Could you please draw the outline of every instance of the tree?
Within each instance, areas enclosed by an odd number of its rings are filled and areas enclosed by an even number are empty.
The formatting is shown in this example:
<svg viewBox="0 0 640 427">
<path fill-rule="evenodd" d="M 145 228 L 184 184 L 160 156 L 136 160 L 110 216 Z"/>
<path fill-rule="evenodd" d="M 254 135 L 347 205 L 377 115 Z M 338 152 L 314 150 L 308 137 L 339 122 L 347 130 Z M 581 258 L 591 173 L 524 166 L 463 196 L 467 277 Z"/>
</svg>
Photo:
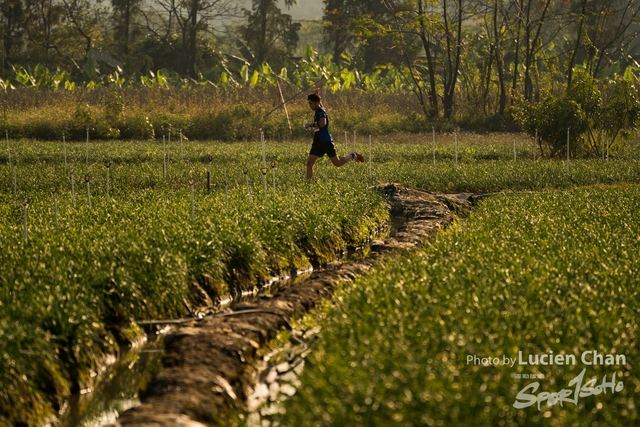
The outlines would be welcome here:
<svg viewBox="0 0 640 427">
<path fill-rule="evenodd" d="M 396 18 L 393 12 L 402 2 L 397 0 L 325 0 L 326 7 L 323 15 L 325 45 L 332 52 L 335 58 L 339 58 L 343 52 L 347 52 L 357 59 L 363 71 L 373 71 L 376 66 L 391 63 L 403 61 L 403 56 L 399 50 L 395 48 L 393 38 L 382 32 L 371 27 L 377 27 L 381 29 L 394 25 Z"/>
<path fill-rule="evenodd" d="M 0 5 L 0 12 L 2 13 L 3 61 L 12 61 L 16 55 L 17 51 L 21 50 L 23 39 L 23 33 L 24 3 L 20 0 L 4 0 Z"/>
<path fill-rule="evenodd" d="M 461 53 L 463 45 L 462 33 L 463 15 L 463 9 L 462 0 L 453 0 L 450 6 L 447 0 L 443 0 L 442 5 L 442 9 L 443 25 L 445 37 L 445 46 L 443 74 L 444 91 L 443 98 L 444 118 L 450 118 L 453 112 L 455 92 L 456 84 L 458 80 L 458 74 L 460 67 Z"/>
<path fill-rule="evenodd" d="M 491 15 L 492 16 L 491 25 L 486 26 L 492 30 L 487 30 L 488 36 L 492 39 L 490 61 L 495 57 L 496 63 L 496 68 L 498 75 L 499 101 L 498 114 L 503 115 L 505 111 L 507 94 L 506 93 L 503 50 L 503 43 L 505 23 L 505 14 L 500 13 L 499 0 L 494 0 Z M 487 79 L 486 94 L 489 90 L 489 83 L 491 72 L 490 64 L 487 73 Z"/>
<path fill-rule="evenodd" d="M 443 87 L 441 91 L 444 118 L 450 118 L 453 113 L 455 96 L 464 45 L 463 34 L 464 8 L 461 0 L 457 0 L 426 3 L 421 0 L 397 3 L 386 0 L 385 5 L 394 17 L 393 25 L 377 26 L 378 31 L 396 33 L 399 41 L 395 44 L 403 53 L 404 62 L 410 71 L 410 79 L 413 83 L 414 90 L 427 116 L 435 118 L 438 114 L 438 92 L 437 81 L 442 82 Z M 426 108 L 424 97 L 424 77 L 426 72 L 429 84 L 429 98 L 430 108 Z M 424 52 L 424 59 L 415 55 L 414 47 L 416 42 L 420 43 Z"/>
<path fill-rule="evenodd" d="M 82 59 L 86 60 L 90 53 L 97 45 L 101 45 L 104 40 L 106 30 L 103 26 L 105 22 L 106 10 L 98 6 L 93 6 L 89 0 L 62 0 L 66 17 L 73 32 L 79 37 L 73 40 L 74 44 L 82 50 Z M 70 57 L 73 58 L 76 53 L 71 45 Z"/>
<path fill-rule="evenodd" d="M 26 5 L 24 27 L 26 35 L 26 54 L 29 58 L 24 60 L 22 64 L 46 64 L 50 67 L 64 67 L 69 65 L 69 59 L 72 55 L 69 48 L 71 40 L 68 36 L 69 29 L 64 25 L 65 11 L 63 4 L 58 1 L 48 0 L 27 0 Z"/>
<path fill-rule="evenodd" d="M 332 54 L 335 59 L 340 58 L 342 54 L 349 51 L 354 51 L 354 44 L 356 40 L 350 28 L 354 18 L 358 14 L 359 2 L 355 0 L 324 0 L 325 6 L 323 17 L 323 42 Z"/>
<path fill-rule="evenodd" d="M 416 10 L 413 3 L 409 1 L 398 3 L 389 0 L 385 0 L 384 3 L 393 18 L 393 24 L 389 26 L 381 26 L 369 23 L 370 28 L 367 32 L 359 32 L 360 37 L 371 37 L 374 33 L 379 38 L 389 38 L 396 50 L 401 52 L 401 60 L 395 63 L 403 63 L 404 67 L 398 67 L 407 71 L 405 75 L 424 112 L 425 116 L 433 118 L 438 116 L 438 101 L 436 85 L 436 73 L 434 57 L 432 53 L 432 45 L 430 40 L 432 20 L 427 18 L 424 5 L 422 0 L 418 0 Z M 417 45 L 420 41 L 425 52 L 426 66 L 422 59 L 417 57 Z M 429 87 L 428 96 L 430 107 L 427 106 L 427 94 L 425 94 L 424 73 L 428 74 Z"/>
<path fill-rule="evenodd" d="M 298 35 L 301 25 L 292 21 L 291 15 L 282 13 L 278 7 L 276 0 L 252 0 L 252 11 L 246 10 L 247 24 L 240 27 L 240 33 L 247 49 L 253 57 L 252 65 L 256 67 L 265 62 L 269 62 L 274 69 L 280 69 L 284 64 L 284 60 L 290 57 L 295 49 L 299 40 Z M 285 6 L 289 8 L 295 4 L 295 0 L 285 0 Z"/>
<path fill-rule="evenodd" d="M 529 101 L 533 99 L 534 88 L 532 78 L 532 70 L 536 63 L 536 56 L 544 46 L 542 39 L 544 26 L 547 21 L 547 15 L 551 4 L 551 0 L 518 0 L 516 3 L 516 14 L 517 26 L 515 50 L 515 58 L 513 68 L 513 84 L 512 88 L 515 93 L 517 82 L 519 64 L 519 56 L 523 53 L 522 66 L 524 73 L 524 98 Z M 521 50 L 524 49 L 524 54 Z"/>
<path fill-rule="evenodd" d="M 567 149 L 567 128 L 569 128 L 569 148 L 571 154 L 595 157 L 602 155 L 605 146 L 614 151 L 623 147 L 625 143 L 637 135 L 636 129 L 640 122 L 640 99 L 632 81 L 634 77 L 630 69 L 624 76 L 602 82 L 598 82 L 585 68 L 577 68 L 574 72 L 574 82 L 564 95 L 559 97 L 548 97 L 538 104 L 534 104 L 524 101 L 516 110 L 516 119 L 531 136 L 537 135 L 541 151 L 551 157 L 564 156 Z"/>
<path fill-rule="evenodd" d="M 145 23 L 145 27 L 149 33 L 143 47 L 152 48 L 155 54 L 154 66 L 158 66 L 159 61 L 175 64 L 172 68 L 177 71 L 195 78 L 198 76 L 198 69 L 204 65 L 203 58 L 203 48 L 208 49 L 212 45 L 210 37 L 215 29 L 211 27 L 211 23 L 217 20 L 239 17 L 238 9 L 233 0 L 158 0 L 155 4 L 155 10 L 141 12 Z"/>
<path fill-rule="evenodd" d="M 567 88 L 571 87 L 573 74 L 573 70 L 578 52 L 582 44 L 584 29 L 585 16 L 586 14 L 587 0 L 580 0 L 580 11 L 576 18 L 577 18 L 578 24 L 577 31 L 575 32 L 576 36 L 575 44 L 571 52 L 567 68 Z"/>
<path fill-rule="evenodd" d="M 128 59 L 131 52 L 131 47 L 136 38 L 141 34 L 141 30 L 137 22 L 141 14 L 141 8 L 142 0 L 111 0 L 112 10 L 111 18 L 113 23 L 113 37 L 115 44 L 115 54 L 122 59 Z"/>
<path fill-rule="evenodd" d="M 626 52 L 631 43 L 635 40 L 640 31 L 637 27 L 638 16 L 640 12 L 640 2 L 636 0 L 592 0 L 585 7 L 584 15 L 585 23 L 585 35 L 583 43 L 586 51 L 586 58 L 587 70 L 595 77 L 608 66 L 616 64 L 625 59 Z"/>
</svg>

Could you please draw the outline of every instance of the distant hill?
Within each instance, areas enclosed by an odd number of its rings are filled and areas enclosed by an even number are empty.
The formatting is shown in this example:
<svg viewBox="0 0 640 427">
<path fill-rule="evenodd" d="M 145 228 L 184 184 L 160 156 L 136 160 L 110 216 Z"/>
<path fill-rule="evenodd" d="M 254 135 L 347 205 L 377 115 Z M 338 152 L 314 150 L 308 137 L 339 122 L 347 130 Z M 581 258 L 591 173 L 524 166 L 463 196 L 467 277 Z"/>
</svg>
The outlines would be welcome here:
<svg viewBox="0 0 640 427">
<path fill-rule="evenodd" d="M 297 4 L 290 9 L 289 10 L 285 7 L 284 0 L 279 0 L 279 6 L 283 13 L 291 14 L 294 20 L 322 20 L 324 4 L 322 0 L 297 0 Z M 251 0 L 238 0 L 237 3 L 242 7 L 249 9 L 251 8 Z"/>
</svg>

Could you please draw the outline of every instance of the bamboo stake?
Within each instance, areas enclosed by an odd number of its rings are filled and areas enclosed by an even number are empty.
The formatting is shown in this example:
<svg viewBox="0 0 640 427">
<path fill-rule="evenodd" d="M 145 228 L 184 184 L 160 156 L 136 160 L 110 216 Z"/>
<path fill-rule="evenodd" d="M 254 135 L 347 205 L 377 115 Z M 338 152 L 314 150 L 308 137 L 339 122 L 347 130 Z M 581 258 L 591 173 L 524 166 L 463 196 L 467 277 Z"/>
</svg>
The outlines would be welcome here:
<svg viewBox="0 0 640 427">
<path fill-rule="evenodd" d="M 272 161 L 271 164 L 272 176 L 273 184 L 273 188 L 274 194 L 276 191 L 276 185 L 275 172 L 275 168 L 276 164 L 275 161 Z"/>
<path fill-rule="evenodd" d="M 90 177 L 87 175 L 85 175 L 85 179 L 87 191 L 88 199 L 88 205 L 90 209 L 91 207 L 91 203 L 90 184 Z"/>
<path fill-rule="evenodd" d="M 25 241 L 28 240 L 28 216 L 27 212 L 28 208 L 28 200 L 24 199 L 23 203 L 24 213 L 24 235 Z"/>
<path fill-rule="evenodd" d="M 267 173 L 267 169 L 266 167 L 262 167 L 261 170 L 263 176 L 264 186 L 264 205 L 266 208 L 267 200 L 267 179 L 266 175 Z"/>
<path fill-rule="evenodd" d="M 266 168 L 266 149 L 265 144 L 264 133 L 262 129 L 260 129 L 260 134 L 262 149 L 262 153 L 263 167 Z"/>
<path fill-rule="evenodd" d="M 170 161 L 170 154 L 171 138 L 172 128 L 170 124 L 169 127 L 168 134 L 168 138 L 167 157 L 167 166 L 169 165 Z"/>
<path fill-rule="evenodd" d="M 89 164 L 89 127 L 87 127 L 86 130 L 86 165 L 88 168 Z"/>
<path fill-rule="evenodd" d="M 458 167 L 458 155 L 457 136 L 457 131 L 454 131 L 454 137 L 455 155 L 455 165 L 457 169 Z"/>
<path fill-rule="evenodd" d="M 370 182 L 372 178 L 372 137 L 373 136 L 369 135 L 369 178 Z"/>
<path fill-rule="evenodd" d="M 57 207 L 56 192 L 56 188 L 55 186 L 51 188 L 51 190 L 53 198 L 54 209 L 55 221 L 56 230 L 59 230 L 58 211 Z"/>
<path fill-rule="evenodd" d="M 8 134 L 8 130 L 5 130 L 6 138 L 6 144 L 7 148 L 8 158 L 9 163 L 11 163 L 11 158 L 9 142 Z"/>
<path fill-rule="evenodd" d="M 276 78 L 276 81 L 279 92 L 281 98 L 282 104 L 284 108 L 285 114 L 290 132 L 290 135 L 293 135 L 292 125 L 291 124 L 288 112 L 281 87 L 279 82 Z"/>
<path fill-rule="evenodd" d="M 71 189 L 72 195 L 72 203 L 75 208 L 75 197 L 74 182 L 73 175 L 74 171 L 73 168 L 70 168 L 69 172 L 70 172 Z"/>
<path fill-rule="evenodd" d="M 191 210 L 192 222 L 195 223 L 195 210 L 194 185 L 194 181 L 192 178 L 189 182 L 191 191 Z"/>
<path fill-rule="evenodd" d="M 108 199 L 110 192 L 110 181 L 109 176 L 111 163 L 110 161 L 105 164 L 106 168 L 106 195 Z"/>
<path fill-rule="evenodd" d="M 436 162 L 436 156 L 435 137 L 435 127 L 432 126 L 432 143 L 433 159 L 433 163 L 435 166 Z"/>
<path fill-rule="evenodd" d="M 181 157 L 181 161 L 184 162 L 183 147 L 183 136 L 182 131 L 183 130 L 179 129 L 180 147 Z"/>
<path fill-rule="evenodd" d="M 244 174 L 247 191 L 247 195 L 249 200 L 252 201 L 252 196 L 250 190 L 248 177 L 247 172 L 248 174 L 248 170 L 245 166 L 245 168 L 243 168 L 243 174 Z"/>
</svg>

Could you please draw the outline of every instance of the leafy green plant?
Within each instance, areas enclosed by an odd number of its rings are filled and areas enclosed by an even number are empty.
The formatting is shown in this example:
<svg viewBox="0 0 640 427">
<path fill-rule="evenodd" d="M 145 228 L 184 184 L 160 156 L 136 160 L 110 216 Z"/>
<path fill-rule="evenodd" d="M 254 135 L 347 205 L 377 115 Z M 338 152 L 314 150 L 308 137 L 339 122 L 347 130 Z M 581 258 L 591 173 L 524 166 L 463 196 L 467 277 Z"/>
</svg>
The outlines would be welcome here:
<svg viewBox="0 0 640 427">
<path fill-rule="evenodd" d="M 135 116 L 129 116 L 120 129 L 120 138 L 128 140 L 146 140 L 155 139 L 155 131 L 153 126 L 148 117 L 143 115 L 137 115 Z"/>
<path fill-rule="evenodd" d="M 527 104 L 516 113 L 516 118 L 531 137 L 537 135 L 541 156 L 560 157 L 567 154 L 567 148 L 574 155 L 584 152 L 582 134 L 589 130 L 588 119 L 580 104 L 568 97 L 557 98 L 553 97 L 548 97 L 538 104 L 533 105 Z"/>
<path fill-rule="evenodd" d="M 107 96 L 105 102 L 105 118 L 108 123 L 113 126 L 119 128 L 123 127 L 125 123 L 125 104 L 123 96 L 119 93 L 115 91 L 111 91 Z"/>
<path fill-rule="evenodd" d="M 574 82 L 563 97 L 548 97 L 538 104 L 521 103 L 514 113 L 515 118 L 531 136 L 537 135 L 541 154 L 560 158 L 567 149 L 567 127 L 569 131 L 569 149 L 573 156 L 601 157 L 604 149 L 616 154 L 636 133 L 636 129 L 640 115 L 640 101 L 630 76 L 616 78 L 610 81 L 605 81 L 600 89 L 597 81 L 583 69 L 576 69 Z"/>
</svg>

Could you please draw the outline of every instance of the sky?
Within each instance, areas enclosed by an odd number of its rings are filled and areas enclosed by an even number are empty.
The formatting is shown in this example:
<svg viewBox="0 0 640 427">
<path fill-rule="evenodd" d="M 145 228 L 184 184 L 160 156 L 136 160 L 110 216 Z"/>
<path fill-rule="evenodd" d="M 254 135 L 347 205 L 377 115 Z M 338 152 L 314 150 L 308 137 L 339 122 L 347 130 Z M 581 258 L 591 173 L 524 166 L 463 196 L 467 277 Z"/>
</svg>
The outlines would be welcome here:
<svg viewBox="0 0 640 427">
<path fill-rule="evenodd" d="M 318 20 L 322 19 L 324 4 L 322 0 L 297 0 L 297 4 L 288 11 L 287 12 L 284 6 L 284 0 L 279 0 L 279 6 L 283 12 L 291 14 L 294 20 L 305 19 Z"/>
</svg>

